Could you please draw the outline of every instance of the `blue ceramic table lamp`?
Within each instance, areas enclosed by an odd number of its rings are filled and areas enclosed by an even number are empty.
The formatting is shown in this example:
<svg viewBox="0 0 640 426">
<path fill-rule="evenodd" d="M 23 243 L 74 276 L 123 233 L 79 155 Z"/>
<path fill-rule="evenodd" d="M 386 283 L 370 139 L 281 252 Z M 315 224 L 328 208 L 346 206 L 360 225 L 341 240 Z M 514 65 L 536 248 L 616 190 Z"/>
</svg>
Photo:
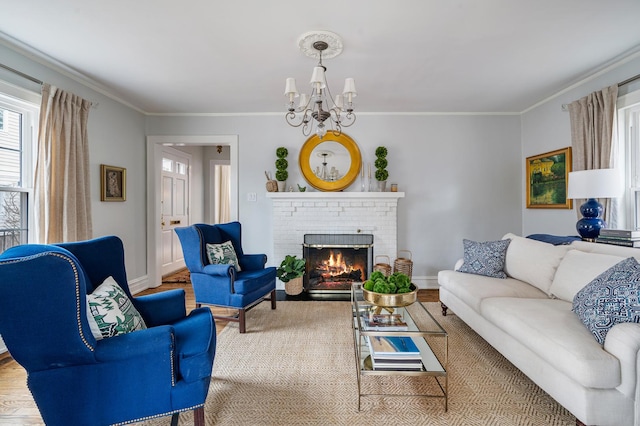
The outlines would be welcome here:
<svg viewBox="0 0 640 426">
<path fill-rule="evenodd" d="M 585 203 L 581 205 L 580 210 L 583 217 L 576 223 L 576 228 L 583 240 L 587 240 L 594 241 L 599 235 L 600 229 L 606 227 L 605 223 L 602 216 L 604 210 L 602 205 L 596 198 L 615 198 L 623 195 L 623 188 L 621 175 L 619 170 L 615 169 L 593 169 L 581 171 L 570 172 L 568 178 L 568 189 L 567 198 L 572 199 L 588 199 Z"/>
</svg>

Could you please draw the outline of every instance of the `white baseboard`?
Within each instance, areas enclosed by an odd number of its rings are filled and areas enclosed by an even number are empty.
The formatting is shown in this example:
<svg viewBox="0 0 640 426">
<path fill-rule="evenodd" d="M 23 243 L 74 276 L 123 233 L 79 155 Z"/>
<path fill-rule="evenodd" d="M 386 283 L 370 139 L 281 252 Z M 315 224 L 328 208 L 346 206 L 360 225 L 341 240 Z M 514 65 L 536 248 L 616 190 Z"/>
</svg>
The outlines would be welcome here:
<svg viewBox="0 0 640 426">
<path fill-rule="evenodd" d="M 8 351 L 6 346 L 0 335 L 0 353 L 4 353 Z"/>
<path fill-rule="evenodd" d="M 143 276 L 129 281 L 128 283 L 131 294 L 134 295 L 145 290 L 149 288 L 149 284 L 148 275 Z"/>
</svg>

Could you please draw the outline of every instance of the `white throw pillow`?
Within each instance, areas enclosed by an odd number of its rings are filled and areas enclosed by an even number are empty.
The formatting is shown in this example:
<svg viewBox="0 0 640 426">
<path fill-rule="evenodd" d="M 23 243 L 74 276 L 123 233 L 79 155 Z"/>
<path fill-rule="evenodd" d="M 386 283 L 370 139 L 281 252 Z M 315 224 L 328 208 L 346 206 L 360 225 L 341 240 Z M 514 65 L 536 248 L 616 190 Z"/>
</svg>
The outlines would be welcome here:
<svg viewBox="0 0 640 426">
<path fill-rule="evenodd" d="M 522 237 L 509 233 L 504 236 L 503 239 L 512 239 L 507 251 L 504 271 L 511 277 L 530 284 L 536 287 L 550 296 L 550 288 L 559 263 L 570 248 L 568 245 L 555 246 L 551 244 L 535 240 Z"/>
<path fill-rule="evenodd" d="M 138 312 L 125 292 L 116 282 L 114 278 L 110 276 L 90 294 L 86 296 L 87 306 L 87 318 L 93 335 L 97 340 L 148 328 L 139 312 Z"/>
<path fill-rule="evenodd" d="M 227 241 L 220 244 L 206 244 L 206 250 L 208 259 L 211 264 L 226 264 L 233 265 L 238 272 L 240 272 L 241 268 L 238 261 L 237 256 L 231 241 Z"/>
<path fill-rule="evenodd" d="M 603 254 L 588 253 L 578 250 L 569 250 L 560 263 L 550 288 L 551 295 L 568 302 L 573 302 L 575 295 L 583 288 L 598 276 L 626 258 L 622 257 Z"/>
</svg>

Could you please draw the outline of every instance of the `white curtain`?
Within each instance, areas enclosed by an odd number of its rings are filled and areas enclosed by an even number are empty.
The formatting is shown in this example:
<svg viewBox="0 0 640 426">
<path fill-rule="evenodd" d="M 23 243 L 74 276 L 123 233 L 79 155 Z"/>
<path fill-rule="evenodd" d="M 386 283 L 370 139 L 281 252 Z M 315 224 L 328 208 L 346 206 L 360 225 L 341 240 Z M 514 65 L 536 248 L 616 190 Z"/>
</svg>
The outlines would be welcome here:
<svg viewBox="0 0 640 426">
<path fill-rule="evenodd" d="M 48 84 L 43 84 L 40 114 L 37 159 L 35 174 L 35 221 L 37 241 L 43 244 L 84 240 L 92 237 L 92 231 L 87 123 L 91 103 L 75 95 L 53 87 Z"/>
<path fill-rule="evenodd" d="M 612 156 L 612 145 L 618 89 L 618 85 L 612 85 L 569 104 L 571 127 L 573 171 L 609 168 L 614 167 Z M 604 220 L 611 226 L 610 219 L 615 216 L 612 212 L 613 205 L 610 199 L 601 199 L 598 201 L 604 205 Z M 579 211 L 580 206 L 585 200 L 575 200 L 578 218 L 582 217 Z"/>
<path fill-rule="evenodd" d="M 215 213 L 214 215 L 215 223 L 226 223 L 230 221 L 230 166 L 226 165 L 215 165 L 215 183 L 216 187 L 214 192 L 215 196 Z"/>
</svg>

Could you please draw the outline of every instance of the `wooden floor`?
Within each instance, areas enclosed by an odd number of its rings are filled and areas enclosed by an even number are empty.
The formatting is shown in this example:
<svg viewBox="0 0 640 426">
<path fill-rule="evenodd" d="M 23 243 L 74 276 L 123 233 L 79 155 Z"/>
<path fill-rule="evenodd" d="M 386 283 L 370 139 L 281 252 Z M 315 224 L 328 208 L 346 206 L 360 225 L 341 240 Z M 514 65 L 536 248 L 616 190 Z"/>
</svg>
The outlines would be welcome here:
<svg viewBox="0 0 640 426">
<path fill-rule="evenodd" d="M 30 425 L 43 424 L 41 418 L 26 384 L 26 371 L 14 361 L 7 353 L 0 355 L 0 425 Z M 136 296 L 177 288 L 185 289 L 187 313 L 195 308 L 195 300 L 190 283 L 166 283 L 157 288 L 143 291 Z M 418 300 L 422 302 L 431 302 L 439 300 L 438 290 L 418 290 Z M 213 308 L 212 312 L 227 315 L 234 313 L 228 309 Z M 227 322 L 216 321 L 216 328 L 218 333 L 226 326 Z M 279 298 L 286 297 L 283 291 Z M 320 301 L 317 303 L 325 303 Z"/>
</svg>

